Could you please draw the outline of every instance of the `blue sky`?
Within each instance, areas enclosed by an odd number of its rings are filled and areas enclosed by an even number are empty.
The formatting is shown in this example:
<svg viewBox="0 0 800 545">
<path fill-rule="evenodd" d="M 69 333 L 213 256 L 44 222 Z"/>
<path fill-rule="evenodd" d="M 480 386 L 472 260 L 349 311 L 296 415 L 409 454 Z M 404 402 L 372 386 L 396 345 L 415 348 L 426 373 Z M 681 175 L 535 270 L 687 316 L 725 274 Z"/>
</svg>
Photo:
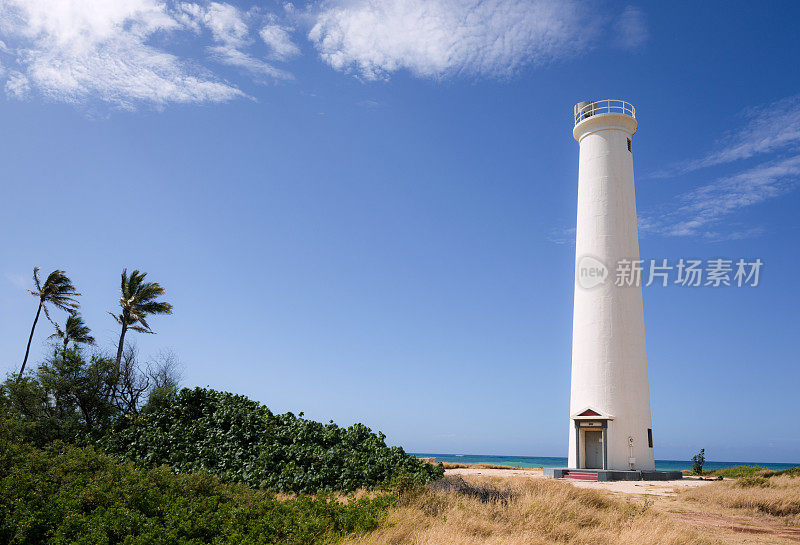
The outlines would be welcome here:
<svg viewBox="0 0 800 545">
<path fill-rule="evenodd" d="M 21 362 L 36 302 L 27 292 L 33 266 L 65 269 L 82 293 L 82 312 L 103 350 L 113 350 L 118 332 L 113 318 L 121 268 L 140 268 L 165 287 L 175 315 L 151 320 L 156 336 L 133 336 L 143 359 L 171 349 L 185 366 L 185 383 L 244 393 L 279 411 L 289 410 L 346 425 L 361 420 L 411 451 L 566 456 L 578 150 L 572 136 L 572 105 L 579 100 L 622 97 L 635 105 L 640 126 L 633 143 L 643 259 L 761 259 L 764 263 L 757 288 L 646 287 L 644 297 L 656 458 L 685 460 L 702 447 L 713 460 L 800 462 L 800 425 L 795 415 L 800 374 L 797 344 L 800 131 L 799 4 L 731 2 L 622 3 L 521 0 L 347 0 L 311 3 L 211 3 L 0 0 L 0 40 L 3 197 L 0 201 L 0 368 L 12 372 Z M 33 343 L 34 361 L 45 354 L 49 324 L 41 322 Z"/>
</svg>

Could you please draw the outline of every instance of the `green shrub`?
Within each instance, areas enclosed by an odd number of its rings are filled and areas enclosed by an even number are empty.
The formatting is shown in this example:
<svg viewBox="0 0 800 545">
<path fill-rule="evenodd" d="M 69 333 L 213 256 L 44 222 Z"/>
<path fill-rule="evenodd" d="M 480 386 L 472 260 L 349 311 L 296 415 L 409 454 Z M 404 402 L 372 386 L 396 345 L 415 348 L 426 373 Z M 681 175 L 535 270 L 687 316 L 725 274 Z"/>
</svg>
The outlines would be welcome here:
<svg viewBox="0 0 800 545">
<path fill-rule="evenodd" d="M 694 474 L 701 475 L 703 474 L 703 466 L 705 462 L 704 449 L 701 449 L 699 453 L 692 458 L 692 467 L 693 467 L 692 471 Z"/>
<path fill-rule="evenodd" d="M 167 468 L 137 469 L 130 462 L 119 462 L 88 447 L 78 447 L 55 442 L 40 450 L 33 446 L 0 439 L 0 543 L 50 545 L 124 543 L 128 545 L 174 545 L 212 543 L 237 545 L 268 544 L 304 545 L 330 542 L 341 536 L 369 531 L 379 523 L 395 500 L 391 494 L 342 502 L 329 495 L 280 500 L 270 493 L 222 481 L 206 472 L 176 475 Z"/>
<path fill-rule="evenodd" d="M 124 419 L 101 441 L 105 451 L 148 467 L 165 464 L 180 472 L 208 471 L 226 480 L 274 490 L 307 493 L 322 491 L 352 491 L 359 488 L 373 489 L 387 484 L 397 475 L 404 474 L 421 483 L 442 477 L 444 469 L 439 465 L 431 465 L 405 453 L 402 448 L 386 446 L 384 434 L 376 434 L 361 423 L 346 428 L 307 420 L 289 413 L 274 416 L 266 407 L 243 396 L 206 389 L 196 388 L 180 391 L 158 407 L 134 419 Z"/>
<path fill-rule="evenodd" d="M 763 471 L 769 471 L 765 468 L 760 466 L 753 466 L 741 465 L 739 466 L 734 466 L 713 471 L 714 474 L 727 478 L 734 478 L 749 477 L 761 474 Z"/>
<path fill-rule="evenodd" d="M 714 470 L 707 472 L 720 477 L 729 478 L 737 478 L 757 476 L 768 478 L 776 476 L 786 475 L 790 477 L 796 477 L 800 476 L 800 467 L 795 466 L 782 470 L 771 470 L 761 466 L 739 465 L 741 466 L 733 466 L 726 468 Z"/>
<path fill-rule="evenodd" d="M 800 467 L 796 466 L 781 470 L 765 470 L 761 475 L 767 477 L 780 476 L 785 475 L 791 478 L 800 477 Z"/>
<path fill-rule="evenodd" d="M 762 476 L 752 475 L 750 476 L 745 476 L 737 479 L 734 484 L 739 487 L 744 488 L 765 488 L 770 486 L 770 482 L 768 478 Z"/>
</svg>

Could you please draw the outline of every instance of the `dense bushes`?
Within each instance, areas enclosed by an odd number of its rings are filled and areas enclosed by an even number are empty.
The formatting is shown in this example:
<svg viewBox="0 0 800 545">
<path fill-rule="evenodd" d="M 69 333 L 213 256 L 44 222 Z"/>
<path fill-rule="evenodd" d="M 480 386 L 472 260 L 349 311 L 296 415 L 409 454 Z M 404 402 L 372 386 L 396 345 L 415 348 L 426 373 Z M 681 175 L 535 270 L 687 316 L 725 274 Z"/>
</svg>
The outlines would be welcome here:
<svg viewBox="0 0 800 545">
<path fill-rule="evenodd" d="M 408 455 L 399 447 L 387 447 L 383 437 L 360 423 L 347 428 L 310 421 L 289 413 L 274 416 L 267 407 L 245 397 L 201 388 L 176 390 L 168 369 L 163 366 L 139 370 L 134 351 L 126 351 L 119 372 L 111 360 L 97 355 L 86 358 L 80 348 L 55 349 L 52 357 L 19 380 L 11 377 L 0 385 L 0 414 L 3 436 L 40 447 L 59 441 L 80 446 L 95 445 L 108 454 L 147 467 L 169 465 L 176 472 L 208 471 L 225 480 L 277 491 L 316 493 L 320 491 L 351 491 L 361 488 L 373 489 L 398 478 L 423 483 L 440 477 L 444 470 Z"/>
<path fill-rule="evenodd" d="M 125 350 L 118 370 L 113 360 L 98 353 L 88 354 L 80 347 L 65 348 L 56 346 L 48 359 L 21 377 L 10 376 L 0 384 L 0 418 L 4 419 L 4 431 L 23 441 L 42 446 L 54 440 L 83 445 L 97 440 L 108 432 L 116 421 L 136 416 L 142 411 L 157 406 L 176 389 L 177 375 L 174 361 L 169 353 L 162 353 L 156 361 L 149 362 L 143 369 L 138 363 L 136 350 L 130 346 Z"/>
<path fill-rule="evenodd" d="M 376 526 L 394 500 L 388 495 L 343 501 L 325 495 L 284 500 L 277 499 L 270 492 L 253 490 L 242 485 L 224 483 L 206 472 L 177 476 L 165 468 L 136 470 L 131 463 L 116 461 L 89 448 L 75 447 L 56 441 L 44 449 L 0 439 L 0 543 L 19 544 L 93 544 L 122 543 L 136 545 L 219 543 L 234 544 L 304 544 L 325 543 L 343 535 L 368 531 Z"/>
<path fill-rule="evenodd" d="M 156 407 L 134 419 L 122 419 L 102 442 L 106 452 L 130 459 L 145 466 L 169 465 L 176 471 L 187 472 L 207 470 L 227 480 L 280 491 L 313 492 L 324 490 L 352 491 L 358 488 L 374 488 L 404 474 L 421 483 L 442 477 L 444 468 L 420 461 L 397 447 L 387 447 L 382 434 L 376 434 L 360 423 L 347 428 L 307 420 L 292 414 L 273 415 L 268 408 L 243 396 L 197 388 L 182 390 Z"/>
</svg>

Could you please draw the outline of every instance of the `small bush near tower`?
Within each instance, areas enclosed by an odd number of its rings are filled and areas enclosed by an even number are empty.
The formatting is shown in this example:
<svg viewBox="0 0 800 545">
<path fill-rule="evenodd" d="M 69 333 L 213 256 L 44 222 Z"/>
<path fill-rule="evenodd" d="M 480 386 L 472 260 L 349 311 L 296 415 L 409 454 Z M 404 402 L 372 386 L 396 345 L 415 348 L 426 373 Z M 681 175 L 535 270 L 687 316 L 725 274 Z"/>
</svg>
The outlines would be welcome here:
<svg viewBox="0 0 800 545">
<path fill-rule="evenodd" d="M 692 473 L 699 475 L 703 474 L 703 466 L 705 462 L 704 449 L 701 449 L 699 453 L 692 457 L 692 467 L 693 465 Z"/>
</svg>

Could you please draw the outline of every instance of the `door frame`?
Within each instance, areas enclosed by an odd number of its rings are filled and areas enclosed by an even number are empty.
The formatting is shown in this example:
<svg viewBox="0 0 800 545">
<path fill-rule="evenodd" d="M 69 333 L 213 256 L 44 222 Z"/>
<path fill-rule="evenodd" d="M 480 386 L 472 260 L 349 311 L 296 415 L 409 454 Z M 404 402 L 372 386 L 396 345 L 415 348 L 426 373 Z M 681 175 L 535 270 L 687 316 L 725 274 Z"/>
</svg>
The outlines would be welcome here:
<svg viewBox="0 0 800 545">
<path fill-rule="evenodd" d="M 602 470 L 608 470 L 608 422 L 615 417 L 588 407 L 571 417 L 574 423 L 576 438 L 575 442 L 576 454 L 576 463 L 577 469 L 587 469 L 585 459 L 581 462 L 581 447 L 583 442 L 584 456 L 586 451 L 585 436 L 585 431 L 602 431 Z M 584 433 L 580 433 L 583 429 Z"/>
</svg>

